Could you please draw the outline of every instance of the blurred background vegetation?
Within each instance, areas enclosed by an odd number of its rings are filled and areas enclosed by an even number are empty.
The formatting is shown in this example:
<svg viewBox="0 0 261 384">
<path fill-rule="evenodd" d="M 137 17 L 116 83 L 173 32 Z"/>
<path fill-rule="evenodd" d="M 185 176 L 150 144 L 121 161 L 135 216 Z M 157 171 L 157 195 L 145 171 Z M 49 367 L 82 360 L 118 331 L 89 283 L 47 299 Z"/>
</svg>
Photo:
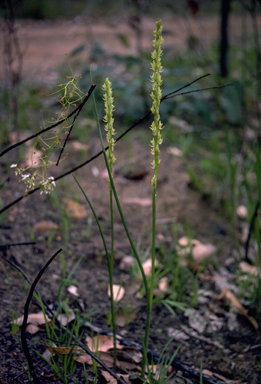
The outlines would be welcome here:
<svg viewBox="0 0 261 384">
<path fill-rule="evenodd" d="M 112 0 L 108 1 L 104 0 L 87 0 L 83 1 L 71 0 L 13 0 L 14 18 L 21 18 L 44 19 L 46 18 L 53 19 L 60 17 L 71 18 L 80 15 L 85 15 L 89 13 L 94 17 L 107 17 L 119 13 L 126 12 L 126 8 L 133 2 L 129 0 Z M 152 0 L 148 1 L 135 1 L 140 4 L 145 11 L 146 9 L 146 15 L 158 16 L 168 12 L 171 9 L 175 8 L 179 13 L 186 12 L 186 1 L 180 0 Z M 220 0 L 201 0 L 193 3 L 198 3 L 201 11 L 208 14 L 218 12 L 220 5 Z M 1 16 L 4 16 L 5 10 L 5 4 L 9 1 L 5 0 L 2 0 L 0 6 Z M 235 10 L 241 7 L 236 3 L 232 5 Z"/>
<path fill-rule="evenodd" d="M 255 0 L 178 1 L 170 0 L 153 1 L 143 0 L 107 1 L 103 0 L 87 1 L 57 0 L 6 0 L 1 2 L 0 10 L 4 27 L 4 45 L 5 75 L 1 90 L 2 145 L 6 145 L 10 139 L 10 132 L 32 131 L 43 122 L 38 110 L 44 110 L 48 120 L 58 108 L 54 96 L 44 99 L 43 94 L 51 93 L 52 86 L 66 82 L 66 75 L 71 75 L 68 63 L 56 64 L 54 81 L 43 89 L 36 80 L 30 81 L 23 79 L 23 52 L 19 51 L 19 29 L 13 28 L 20 19 L 35 19 L 44 22 L 64 20 L 73 20 L 73 25 L 84 25 L 91 31 L 96 22 L 113 29 L 127 22 L 135 36 L 135 51 L 132 55 L 110 53 L 103 41 L 94 39 L 93 30 L 89 40 L 75 47 L 67 56 L 74 74 L 81 73 L 80 88 L 85 94 L 90 86 L 90 64 L 94 81 L 97 85 L 96 94 L 99 109 L 102 114 L 103 106 L 101 86 L 107 76 L 112 81 L 115 99 L 117 128 L 118 133 L 143 115 L 150 105 L 150 50 L 144 49 L 141 43 L 144 39 L 143 27 L 147 19 L 154 20 L 159 16 L 163 21 L 163 37 L 168 41 L 175 37 L 171 29 L 164 26 L 165 19 L 174 23 L 178 19 L 184 20 L 184 28 L 188 30 L 181 50 L 173 49 L 171 43 L 164 44 L 163 67 L 163 95 L 176 90 L 206 74 L 211 75 L 190 86 L 188 91 L 232 84 L 224 88 L 192 93 L 165 101 L 161 106 L 161 114 L 165 127 L 165 144 L 177 147 L 188 160 L 188 170 L 192 184 L 206 199 L 215 196 L 215 204 L 225 210 L 226 214 L 234 221 L 236 205 L 246 203 L 252 213 L 257 199 L 255 176 L 253 177 L 255 158 L 253 150 L 255 142 L 261 140 L 260 129 L 261 58 L 260 39 L 260 3 Z M 77 139 L 86 141 L 86 131 L 81 129 L 84 123 L 88 125 L 88 134 L 96 131 L 93 113 L 89 109 L 82 111 L 82 121 L 77 122 L 73 133 Z M 205 45 L 207 30 L 201 29 L 201 34 L 195 34 L 194 27 L 209 17 L 217 17 L 219 28 L 213 41 Z M 115 39 L 125 48 L 130 46 L 130 36 L 126 33 L 115 32 Z M 88 60 L 82 61 L 79 55 L 89 49 Z M 238 18 L 237 28 L 231 28 L 230 20 L 234 17 Z M 16 59 L 18 64 L 14 70 L 12 66 Z M 43 24 L 47 29 L 49 24 Z"/>
</svg>

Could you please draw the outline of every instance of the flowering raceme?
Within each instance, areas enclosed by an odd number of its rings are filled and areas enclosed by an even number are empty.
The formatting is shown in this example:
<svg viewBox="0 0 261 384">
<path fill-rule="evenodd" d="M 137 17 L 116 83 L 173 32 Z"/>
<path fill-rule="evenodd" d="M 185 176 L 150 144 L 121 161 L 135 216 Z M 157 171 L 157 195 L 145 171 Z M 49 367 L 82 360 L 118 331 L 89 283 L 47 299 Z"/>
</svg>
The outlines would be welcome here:
<svg viewBox="0 0 261 384">
<path fill-rule="evenodd" d="M 154 72 L 151 76 L 152 87 L 152 91 L 150 95 L 152 99 L 152 104 L 151 111 L 154 116 L 154 120 L 151 125 L 150 129 L 151 129 L 154 137 L 151 141 L 151 152 L 154 158 L 151 165 L 154 170 L 154 175 L 152 179 L 152 184 L 156 189 L 157 181 L 158 166 L 160 162 L 160 157 L 159 159 L 160 151 L 159 146 L 163 140 L 161 136 L 161 130 L 163 129 L 163 125 L 160 120 L 159 108 L 162 96 L 162 92 L 161 88 L 162 82 L 161 74 L 163 70 L 161 63 L 161 57 L 163 53 L 161 49 L 161 45 L 164 41 L 161 35 L 162 29 L 161 20 L 158 19 L 156 23 L 156 29 L 153 33 L 155 38 L 152 43 L 155 48 L 151 55 L 153 60 L 151 64 L 151 70 Z"/>
</svg>

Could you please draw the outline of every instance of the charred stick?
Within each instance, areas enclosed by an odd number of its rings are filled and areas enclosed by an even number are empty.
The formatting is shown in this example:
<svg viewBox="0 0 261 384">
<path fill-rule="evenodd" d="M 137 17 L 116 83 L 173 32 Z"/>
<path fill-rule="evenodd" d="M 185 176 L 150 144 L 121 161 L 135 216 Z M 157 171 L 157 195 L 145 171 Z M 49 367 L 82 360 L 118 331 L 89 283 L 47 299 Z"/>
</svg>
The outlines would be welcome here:
<svg viewBox="0 0 261 384">
<path fill-rule="evenodd" d="M 107 371 L 121 384 L 126 384 L 124 380 L 123 380 L 109 368 L 105 364 L 102 360 L 101 360 L 85 345 L 73 335 L 71 333 L 67 328 L 63 326 L 54 314 L 48 305 L 36 289 L 36 285 L 37 283 L 48 266 L 61 250 L 61 249 L 53 255 L 39 273 L 32 284 L 25 273 L 15 264 L 0 254 L 1 257 L 14 267 L 22 274 L 25 279 L 31 286 L 31 287 L 25 306 L 24 315 L 24 319 L 21 331 L 21 335 L 23 349 L 27 359 L 30 372 L 36 383 L 36 384 L 40 383 L 34 371 L 34 366 L 29 351 L 26 339 L 26 334 L 25 334 L 28 316 L 28 312 L 29 304 L 31 300 L 33 295 L 33 290 L 37 293 L 41 299 L 43 303 L 51 315 L 50 317 L 54 320 L 56 325 L 71 336 L 74 341 L 88 354 L 96 361 Z M 23 333 L 23 339 L 22 337 Z"/>
<path fill-rule="evenodd" d="M 92 93 L 95 88 L 96 85 L 92 85 L 92 86 L 87 94 L 83 103 L 81 103 L 79 107 L 75 116 L 72 124 L 64 142 L 64 144 L 60 152 L 56 165 L 57 167 L 59 164 L 59 162 L 63 152 L 68 140 L 73 128 L 77 118 L 79 115 L 84 105 L 88 100 Z"/>
<path fill-rule="evenodd" d="M 28 317 L 29 307 L 29 305 L 32 299 L 34 291 L 38 282 L 46 269 L 53 260 L 62 250 L 63 249 L 60 249 L 51 257 L 40 271 L 33 282 L 30 289 L 24 308 L 24 316 L 23 323 L 21 327 L 21 339 L 22 347 L 28 363 L 29 370 L 36 384 L 40 384 L 40 382 L 35 372 L 34 366 L 29 350 L 26 338 L 26 329 Z"/>
</svg>

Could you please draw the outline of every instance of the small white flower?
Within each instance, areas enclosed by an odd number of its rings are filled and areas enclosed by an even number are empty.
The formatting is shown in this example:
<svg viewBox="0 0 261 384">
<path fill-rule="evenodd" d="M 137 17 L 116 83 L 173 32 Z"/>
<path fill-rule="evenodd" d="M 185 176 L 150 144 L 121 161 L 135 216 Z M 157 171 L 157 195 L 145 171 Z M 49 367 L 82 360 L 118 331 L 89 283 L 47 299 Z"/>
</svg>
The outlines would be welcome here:
<svg viewBox="0 0 261 384">
<path fill-rule="evenodd" d="M 22 176 L 22 179 L 23 181 L 29 177 L 30 177 L 30 174 L 26 174 Z"/>
<path fill-rule="evenodd" d="M 16 168 L 17 166 L 17 164 L 13 164 L 9 167 L 12 168 Z"/>
</svg>

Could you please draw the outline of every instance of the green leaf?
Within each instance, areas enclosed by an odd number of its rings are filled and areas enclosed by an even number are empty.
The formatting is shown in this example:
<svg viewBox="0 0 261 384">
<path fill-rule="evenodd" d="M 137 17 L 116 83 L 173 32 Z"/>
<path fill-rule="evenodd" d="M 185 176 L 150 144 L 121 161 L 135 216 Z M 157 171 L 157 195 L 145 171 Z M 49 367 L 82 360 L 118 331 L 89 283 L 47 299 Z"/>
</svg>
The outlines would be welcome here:
<svg viewBox="0 0 261 384">
<path fill-rule="evenodd" d="M 117 33 L 116 36 L 120 41 L 123 46 L 127 48 L 131 47 L 130 46 L 129 41 L 126 35 L 121 33 Z"/>
<path fill-rule="evenodd" d="M 83 52 L 85 48 L 85 44 L 82 44 L 77 47 L 70 53 L 70 57 L 74 56 L 82 52 L 82 50 Z"/>
</svg>

